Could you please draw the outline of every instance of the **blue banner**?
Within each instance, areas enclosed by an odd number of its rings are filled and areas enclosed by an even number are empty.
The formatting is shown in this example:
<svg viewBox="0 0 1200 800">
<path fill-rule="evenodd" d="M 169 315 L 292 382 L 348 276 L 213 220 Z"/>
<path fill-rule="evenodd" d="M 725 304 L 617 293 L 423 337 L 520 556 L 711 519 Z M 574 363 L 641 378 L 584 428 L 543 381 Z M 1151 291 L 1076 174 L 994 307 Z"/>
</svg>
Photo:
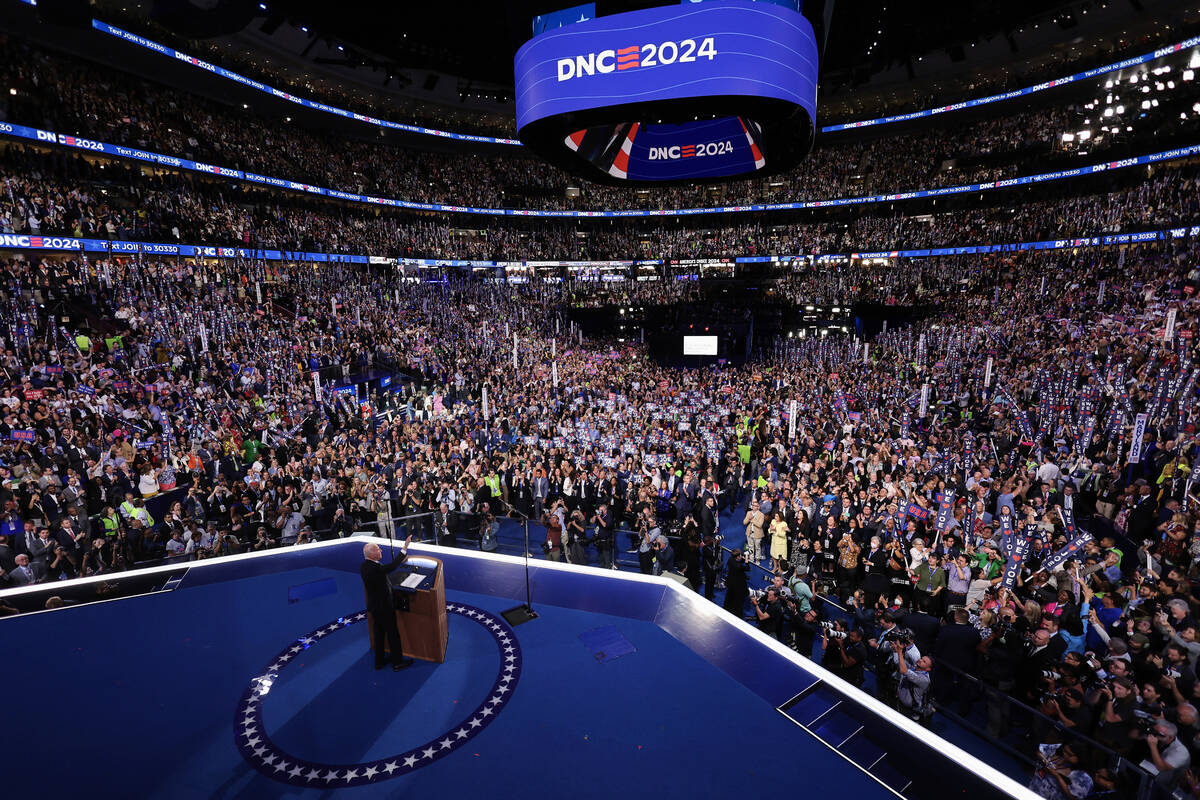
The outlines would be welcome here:
<svg viewBox="0 0 1200 800">
<path fill-rule="evenodd" d="M 69 251 L 117 255 L 130 255 L 140 252 L 147 255 L 171 255 L 190 258 L 233 258 L 303 262 L 336 262 L 368 264 L 373 256 L 273 250 L 257 250 L 234 247 L 118 241 L 58 236 L 37 236 L 25 234 L 0 234 L 0 249 Z M 1181 238 L 1200 236 L 1200 225 L 1136 233 L 1099 235 L 1089 238 L 1001 244 L 969 245 L 942 249 L 964 254 L 979 254 L 1119 245 L 1134 242 L 1167 241 Z M 633 260 L 571 261 L 518 260 L 510 261 L 400 258 L 394 260 L 397 264 L 430 267 L 526 267 L 559 266 L 595 267 L 632 266 L 648 262 Z M 860 254 L 820 254 L 737 257 L 736 262 L 817 263 L 871 256 Z M 927 249 L 890 251 L 878 257 L 918 258 L 941 252 Z"/>
</svg>

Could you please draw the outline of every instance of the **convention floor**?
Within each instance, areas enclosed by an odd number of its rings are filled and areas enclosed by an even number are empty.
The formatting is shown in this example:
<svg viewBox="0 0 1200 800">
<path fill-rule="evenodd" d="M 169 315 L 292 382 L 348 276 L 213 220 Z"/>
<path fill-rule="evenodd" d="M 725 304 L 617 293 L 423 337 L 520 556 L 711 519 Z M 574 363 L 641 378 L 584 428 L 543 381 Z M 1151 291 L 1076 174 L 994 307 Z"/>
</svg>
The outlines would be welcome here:
<svg viewBox="0 0 1200 800">
<path fill-rule="evenodd" d="M 651 623 L 551 606 L 534 622 L 510 630 L 498 616 L 512 601 L 450 591 L 450 644 L 444 665 L 419 664 L 401 673 L 371 670 L 358 575 L 333 569 L 305 568 L 154 595 L 5 620 L 0 625 L 17 690 L 4 699 L 9 729 L 5 794 L 15 797 L 83 793 L 92 797 L 300 797 L 328 793 L 396 797 L 708 797 L 766 791 L 802 781 L 807 791 L 864 799 L 892 795 L 784 718 L 774 708 Z M 289 604 L 289 587 L 329 579 L 336 591 Z M 597 658 L 594 637 L 604 638 L 606 658 Z"/>
</svg>

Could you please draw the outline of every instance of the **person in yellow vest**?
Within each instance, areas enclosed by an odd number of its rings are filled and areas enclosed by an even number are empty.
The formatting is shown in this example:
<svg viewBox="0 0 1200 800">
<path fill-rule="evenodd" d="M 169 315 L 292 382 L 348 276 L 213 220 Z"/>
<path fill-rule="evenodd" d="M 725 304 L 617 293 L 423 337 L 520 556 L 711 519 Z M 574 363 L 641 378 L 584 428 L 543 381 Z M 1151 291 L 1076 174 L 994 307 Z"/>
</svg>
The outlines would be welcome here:
<svg viewBox="0 0 1200 800">
<path fill-rule="evenodd" d="M 491 498 L 501 498 L 501 482 L 499 477 L 496 473 L 494 466 L 484 479 L 484 483 L 488 486 Z"/>
<path fill-rule="evenodd" d="M 111 537 L 116 535 L 120 527 L 120 520 L 116 511 L 110 506 L 105 506 L 102 511 L 101 520 L 102 529 L 105 537 Z"/>
</svg>

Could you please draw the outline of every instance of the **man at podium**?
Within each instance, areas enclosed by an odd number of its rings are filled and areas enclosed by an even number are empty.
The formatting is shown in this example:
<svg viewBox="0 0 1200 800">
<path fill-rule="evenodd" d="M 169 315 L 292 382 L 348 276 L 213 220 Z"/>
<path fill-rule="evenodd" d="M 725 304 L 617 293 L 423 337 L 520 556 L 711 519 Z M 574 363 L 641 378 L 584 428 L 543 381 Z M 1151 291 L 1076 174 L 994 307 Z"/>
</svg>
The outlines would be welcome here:
<svg viewBox="0 0 1200 800">
<path fill-rule="evenodd" d="M 415 660 L 404 656 L 400 633 L 397 625 L 393 593 L 386 576 L 406 561 L 411 535 L 403 543 L 401 556 L 387 565 L 382 565 L 382 550 L 376 543 L 368 543 L 363 547 L 364 560 L 360 568 L 367 601 L 367 609 L 371 615 L 374 633 L 375 670 L 380 670 L 386 665 L 385 640 L 392 657 L 394 672 L 412 666 Z"/>
</svg>

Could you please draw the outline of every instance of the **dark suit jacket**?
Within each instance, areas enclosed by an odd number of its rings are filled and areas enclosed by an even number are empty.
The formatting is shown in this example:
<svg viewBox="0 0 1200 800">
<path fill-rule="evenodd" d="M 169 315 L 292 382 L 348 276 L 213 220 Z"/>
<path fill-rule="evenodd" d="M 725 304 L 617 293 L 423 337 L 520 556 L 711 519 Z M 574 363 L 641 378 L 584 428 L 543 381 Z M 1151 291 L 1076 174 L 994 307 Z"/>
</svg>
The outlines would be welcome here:
<svg viewBox="0 0 1200 800">
<path fill-rule="evenodd" d="M 360 568 L 367 599 L 367 608 L 374 613 L 392 613 L 395 607 L 391 587 L 388 582 L 387 575 L 393 571 L 407 559 L 406 553 L 386 565 L 368 560 L 363 561 Z"/>
<path fill-rule="evenodd" d="M 956 623 L 943 626 L 939 632 L 935 642 L 933 652 L 936 662 L 944 662 L 963 671 L 972 672 L 976 664 L 977 648 L 981 640 L 979 632 L 973 625 Z"/>
<path fill-rule="evenodd" d="M 699 508 L 697 512 L 698 522 L 702 536 L 712 535 L 717 529 L 717 522 L 713 510 L 704 503 Z"/>
<path fill-rule="evenodd" d="M 919 651 L 923 654 L 932 652 L 934 643 L 940 629 L 940 623 L 937 618 L 929 614 L 917 611 L 906 614 L 900 624 L 912 630 L 914 637 L 914 641 Z"/>
</svg>

